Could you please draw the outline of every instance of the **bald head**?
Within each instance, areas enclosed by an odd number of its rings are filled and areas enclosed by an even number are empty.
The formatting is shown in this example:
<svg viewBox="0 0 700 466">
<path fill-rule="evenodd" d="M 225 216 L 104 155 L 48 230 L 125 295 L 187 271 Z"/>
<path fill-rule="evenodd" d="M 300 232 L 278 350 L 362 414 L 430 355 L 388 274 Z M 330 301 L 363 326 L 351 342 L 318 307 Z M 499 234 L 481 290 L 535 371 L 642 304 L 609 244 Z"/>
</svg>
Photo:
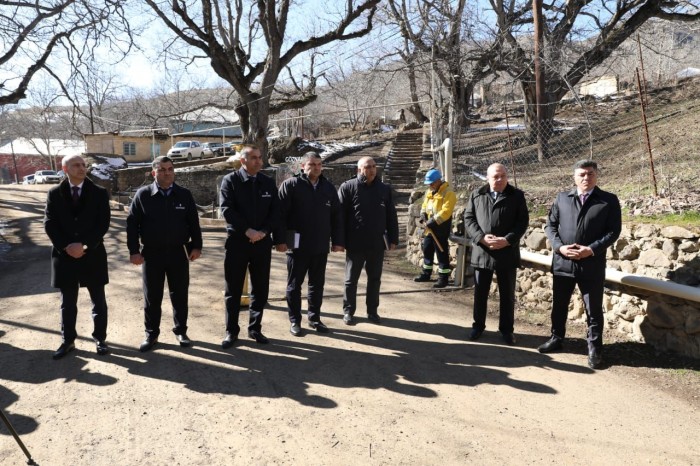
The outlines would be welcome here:
<svg viewBox="0 0 700 466">
<path fill-rule="evenodd" d="M 377 171 L 376 164 L 373 158 L 369 156 L 366 156 L 361 158 L 358 162 L 358 166 L 357 170 L 359 175 L 363 176 L 367 184 L 371 184 L 376 177 Z"/>
<path fill-rule="evenodd" d="M 508 179 L 506 167 L 502 164 L 498 163 L 494 163 L 488 167 L 487 172 L 487 180 L 489 184 L 491 191 L 499 192 L 503 192 L 508 182 Z"/>
</svg>

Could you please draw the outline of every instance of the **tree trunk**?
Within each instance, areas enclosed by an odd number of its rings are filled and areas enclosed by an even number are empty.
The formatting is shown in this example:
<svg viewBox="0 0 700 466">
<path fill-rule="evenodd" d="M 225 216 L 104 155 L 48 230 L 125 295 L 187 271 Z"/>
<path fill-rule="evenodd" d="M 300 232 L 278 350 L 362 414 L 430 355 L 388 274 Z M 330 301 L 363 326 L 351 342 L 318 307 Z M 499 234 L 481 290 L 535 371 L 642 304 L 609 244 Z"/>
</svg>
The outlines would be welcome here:
<svg viewBox="0 0 700 466">
<path fill-rule="evenodd" d="M 524 99 L 524 124 L 526 128 L 526 140 L 528 144 L 538 144 L 538 160 L 542 161 L 549 156 L 549 142 L 553 132 L 554 118 L 558 100 L 556 96 L 549 92 L 545 91 L 545 100 L 542 104 L 544 107 L 543 118 L 540 126 L 538 121 L 535 83 L 531 80 L 526 81 L 521 81 Z"/>
<path fill-rule="evenodd" d="M 264 167 L 269 167 L 269 158 L 267 137 L 269 121 L 269 104 L 266 99 L 261 99 L 258 94 L 252 93 L 245 103 L 236 107 L 236 112 L 239 116 L 243 142 L 255 144 L 260 149 L 263 160 Z"/>
<path fill-rule="evenodd" d="M 430 120 L 426 117 L 422 111 L 421 105 L 417 103 L 419 99 L 418 98 L 417 84 L 416 82 L 415 69 L 413 63 L 409 63 L 408 70 L 408 76 L 411 100 L 413 102 L 408 108 L 408 110 L 413 116 L 416 121 L 421 124 Z"/>
</svg>

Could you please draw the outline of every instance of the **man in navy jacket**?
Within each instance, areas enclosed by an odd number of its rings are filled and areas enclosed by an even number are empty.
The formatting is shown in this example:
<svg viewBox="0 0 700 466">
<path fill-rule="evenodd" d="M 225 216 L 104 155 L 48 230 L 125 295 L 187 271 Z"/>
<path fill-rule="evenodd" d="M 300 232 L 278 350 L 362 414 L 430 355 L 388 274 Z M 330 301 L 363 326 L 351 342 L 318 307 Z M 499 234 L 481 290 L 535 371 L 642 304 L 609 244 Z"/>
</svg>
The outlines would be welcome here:
<svg viewBox="0 0 700 466">
<path fill-rule="evenodd" d="M 282 209 L 282 216 L 286 231 L 287 265 L 288 274 L 286 294 L 289 316 L 291 324 L 290 333 L 295 336 L 301 336 L 301 289 L 307 272 L 309 277 L 307 298 L 308 325 L 317 332 L 324 333 L 329 332 L 327 326 L 321 322 L 320 317 L 325 280 L 325 273 L 330 241 L 334 252 L 344 252 L 344 241 L 343 218 L 335 187 L 322 174 L 322 158 L 314 152 L 306 152 L 302 158 L 302 173 L 283 182 L 279 190 L 279 196 Z"/>
<path fill-rule="evenodd" d="M 173 313 L 173 331 L 181 347 L 190 347 L 191 341 L 187 335 L 188 309 L 189 262 L 200 258 L 203 242 L 196 204 L 190 191 L 175 183 L 175 168 L 171 158 L 163 156 L 155 159 L 152 164 L 153 183 L 138 190 L 131 204 L 127 218 L 127 244 L 132 264 L 142 266 L 143 277 L 145 337 L 139 348 L 142 353 L 148 351 L 158 342 L 162 312 L 162 302 L 166 276 Z"/>
<path fill-rule="evenodd" d="M 547 353 L 561 349 L 565 335 L 569 301 L 577 284 L 582 295 L 587 315 L 588 333 L 588 365 L 592 368 L 598 368 L 602 362 L 602 350 L 604 319 L 602 307 L 606 264 L 606 250 L 618 239 L 621 229 L 621 206 L 616 196 L 597 187 L 598 167 L 593 160 L 581 160 L 574 165 L 574 179 L 576 187 L 570 191 L 558 194 L 551 209 L 547 220 L 546 233 L 554 251 L 552 264 L 553 280 L 552 337 L 538 348 L 540 352 Z"/>
<path fill-rule="evenodd" d="M 353 325 L 356 306 L 357 283 L 364 267 L 367 275 L 367 286 L 366 301 L 368 320 L 379 325 L 380 319 L 378 314 L 380 283 L 385 249 L 394 250 L 398 244 L 398 219 L 390 187 L 379 180 L 375 161 L 367 156 L 358 161 L 357 177 L 343 183 L 339 189 L 339 196 L 345 224 L 346 262 L 344 299 L 343 301 L 344 321 L 347 325 Z"/>
<path fill-rule="evenodd" d="M 225 286 L 226 332 L 222 345 L 224 349 L 230 348 L 236 342 L 240 328 L 238 322 L 240 310 L 240 302 L 246 270 L 250 272 L 251 291 L 250 314 L 247 334 L 259 344 L 267 344 L 268 340 L 261 331 L 263 311 L 268 299 L 272 247 L 274 238 L 275 244 L 284 244 L 283 234 L 278 231 L 280 224 L 280 207 L 277 189 L 274 180 L 260 172 L 263 165 L 261 151 L 254 145 L 244 145 L 240 151 L 241 168 L 225 176 L 222 182 L 220 196 L 221 211 L 226 221 L 227 238 L 225 245 L 226 250 L 224 264 Z"/>
</svg>

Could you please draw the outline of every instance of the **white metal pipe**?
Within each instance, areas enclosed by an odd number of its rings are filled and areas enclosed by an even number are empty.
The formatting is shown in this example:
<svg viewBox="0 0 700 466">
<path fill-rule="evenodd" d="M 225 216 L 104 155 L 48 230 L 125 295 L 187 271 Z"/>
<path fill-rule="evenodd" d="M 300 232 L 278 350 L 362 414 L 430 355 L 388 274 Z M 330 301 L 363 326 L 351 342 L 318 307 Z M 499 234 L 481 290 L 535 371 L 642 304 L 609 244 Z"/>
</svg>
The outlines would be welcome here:
<svg viewBox="0 0 700 466">
<path fill-rule="evenodd" d="M 606 268 L 606 280 L 610 282 L 642 289 L 695 302 L 700 302 L 700 288 L 657 279 L 645 276 L 623 272 L 610 268 Z M 521 258 L 525 261 L 545 266 L 551 266 L 552 256 L 535 253 L 521 249 Z"/>
</svg>

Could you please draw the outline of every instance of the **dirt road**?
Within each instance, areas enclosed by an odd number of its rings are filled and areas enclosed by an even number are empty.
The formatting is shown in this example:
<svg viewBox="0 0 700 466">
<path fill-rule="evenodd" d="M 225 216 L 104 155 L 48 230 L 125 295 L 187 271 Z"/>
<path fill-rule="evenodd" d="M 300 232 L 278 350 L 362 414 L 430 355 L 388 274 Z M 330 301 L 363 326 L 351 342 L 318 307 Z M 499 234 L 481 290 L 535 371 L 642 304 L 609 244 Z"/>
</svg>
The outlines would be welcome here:
<svg viewBox="0 0 700 466">
<path fill-rule="evenodd" d="M 105 357 L 96 356 L 92 340 L 88 298 L 80 294 L 77 350 L 61 361 L 53 361 L 50 354 L 59 346 L 59 294 L 49 287 L 49 248 L 41 223 L 46 186 L 0 187 L 0 217 L 4 242 L 0 244 L 0 407 L 9 417 L 39 465 L 82 465 L 377 464 L 696 464 L 700 462 L 699 389 L 696 375 L 616 362 L 600 372 L 587 369 L 581 338 L 573 339 L 567 352 L 544 356 L 533 349 L 544 340 L 545 328 L 517 322 L 518 347 L 503 346 L 490 316 L 486 333 L 477 344 L 465 341 L 471 313 L 468 292 L 436 293 L 398 273 L 384 272 L 380 327 L 361 318 L 357 326 L 345 326 L 341 319 L 343 256 L 335 254 L 329 260 L 324 319 L 333 332 L 324 336 L 307 331 L 302 338 L 291 337 L 284 302 L 284 255 L 274 252 L 270 305 L 265 313 L 263 330 L 272 343 L 261 347 L 244 336 L 232 350 L 223 351 L 219 345 L 223 334 L 223 230 L 206 229 L 204 256 L 192 266 L 189 333 L 195 344 L 183 350 L 169 331 L 171 311 L 166 302 L 160 344 L 152 353 L 140 354 L 137 348 L 143 335 L 140 269 L 129 264 L 125 244 L 125 213 L 115 213 L 107 241 L 111 282 L 107 289 L 110 317 L 108 339 L 113 353 Z M 25 457 L 4 426 L 0 425 L 0 465 L 23 465 Z"/>
</svg>

